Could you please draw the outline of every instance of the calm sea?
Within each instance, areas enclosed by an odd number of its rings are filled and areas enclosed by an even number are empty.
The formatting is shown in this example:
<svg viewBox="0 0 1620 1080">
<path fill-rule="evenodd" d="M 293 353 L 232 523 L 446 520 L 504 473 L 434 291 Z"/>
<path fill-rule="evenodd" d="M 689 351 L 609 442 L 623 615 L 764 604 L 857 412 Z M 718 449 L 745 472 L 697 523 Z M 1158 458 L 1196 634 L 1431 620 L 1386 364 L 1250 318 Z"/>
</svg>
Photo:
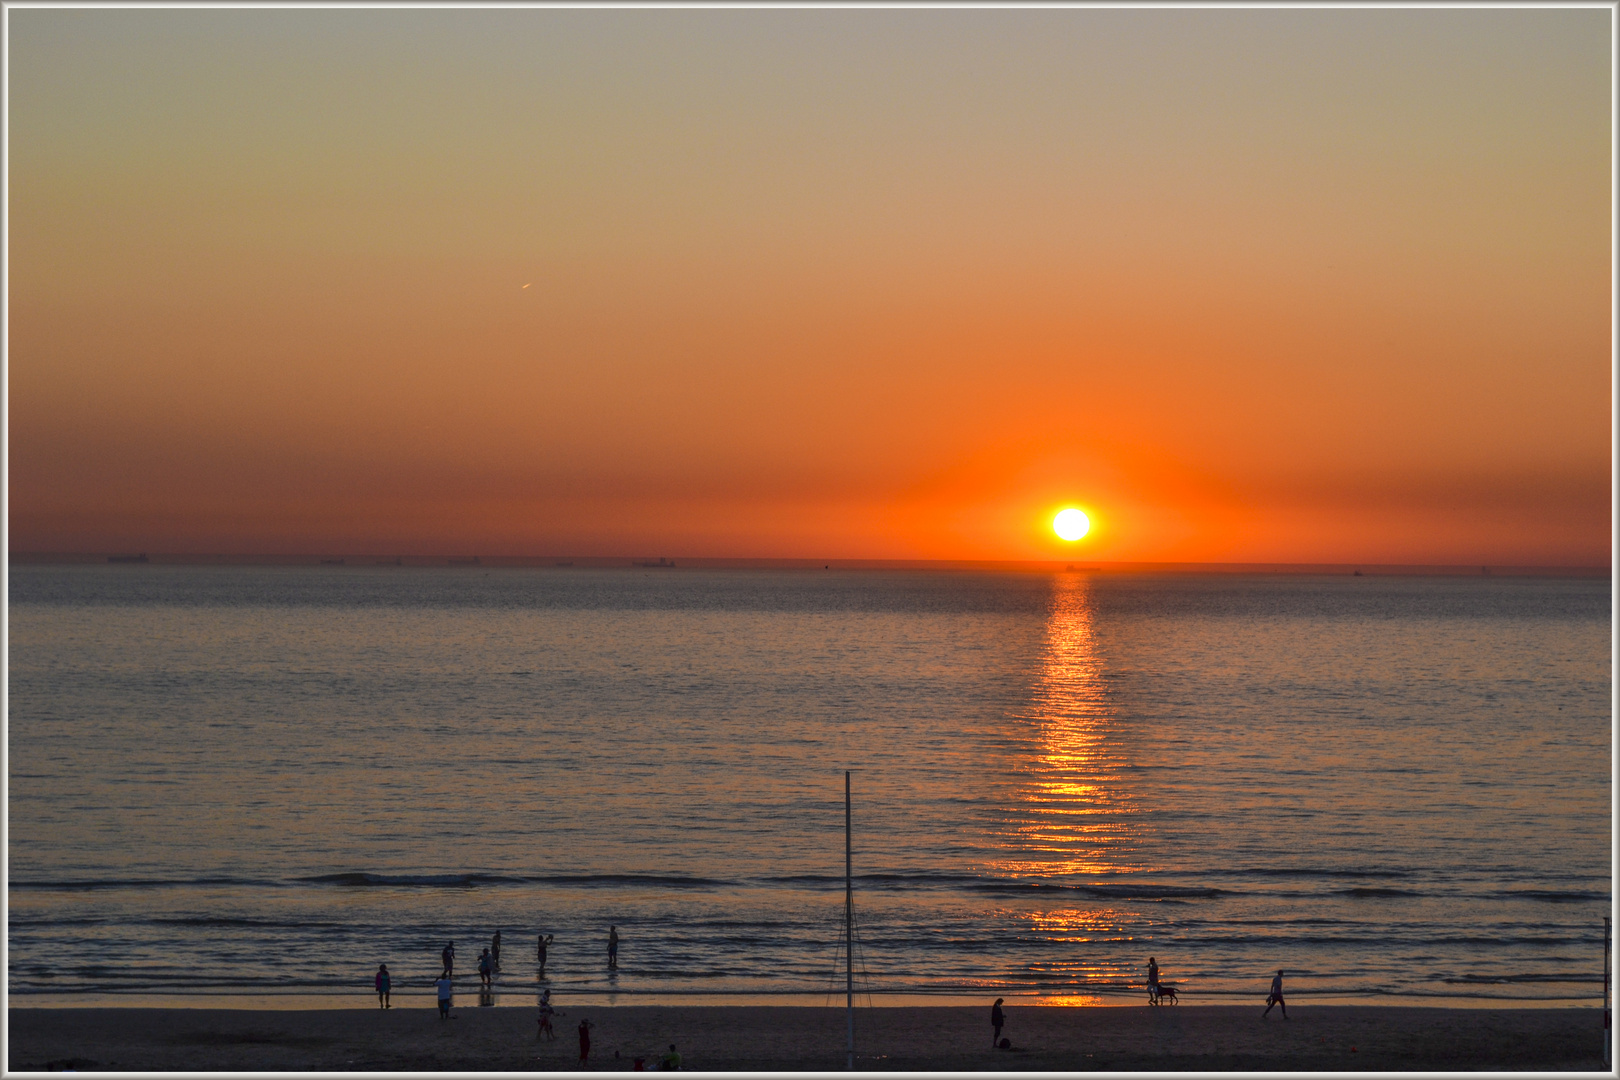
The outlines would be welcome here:
<svg viewBox="0 0 1620 1080">
<path fill-rule="evenodd" d="M 476 952 L 502 931 L 504 984 L 534 988 L 534 935 L 555 934 L 546 975 L 560 994 L 822 993 L 843 983 L 844 770 L 852 770 L 858 983 L 874 992 L 1028 993 L 1069 1000 L 1136 1000 L 1148 956 L 1195 999 L 1263 998 L 1272 970 L 1287 968 L 1290 996 L 1374 999 L 1598 999 L 1611 890 L 1611 600 L 1608 580 L 343 567 L 211 568 L 150 566 L 12 567 L 9 588 L 9 983 L 10 994 L 367 993 L 378 962 L 424 996 L 451 938 L 469 989 Z M 605 970 L 608 925 L 623 936 L 617 975 Z"/>
</svg>

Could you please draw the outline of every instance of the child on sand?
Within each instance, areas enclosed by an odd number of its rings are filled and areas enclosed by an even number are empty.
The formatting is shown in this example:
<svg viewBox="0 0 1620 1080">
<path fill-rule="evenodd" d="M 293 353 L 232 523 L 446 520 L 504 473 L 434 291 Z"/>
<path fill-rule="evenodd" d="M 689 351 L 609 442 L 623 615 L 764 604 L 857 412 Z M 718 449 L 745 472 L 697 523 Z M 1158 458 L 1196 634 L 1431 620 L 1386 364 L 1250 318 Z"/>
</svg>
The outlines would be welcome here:
<svg viewBox="0 0 1620 1080">
<path fill-rule="evenodd" d="M 682 1057 L 676 1049 L 675 1044 L 669 1044 L 669 1051 L 663 1057 L 660 1066 L 661 1070 L 673 1071 L 682 1069 Z"/>
<path fill-rule="evenodd" d="M 391 977 L 385 964 L 380 964 L 375 979 L 375 985 L 379 1000 L 379 1008 L 392 1008 L 389 1000 L 391 987 Z"/>
<path fill-rule="evenodd" d="M 582 1020 L 579 1027 L 580 1067 L 586 1067 L 591 1044 L 589 1032 L 593 1025 L 587 1020 Z"/>
</svg>

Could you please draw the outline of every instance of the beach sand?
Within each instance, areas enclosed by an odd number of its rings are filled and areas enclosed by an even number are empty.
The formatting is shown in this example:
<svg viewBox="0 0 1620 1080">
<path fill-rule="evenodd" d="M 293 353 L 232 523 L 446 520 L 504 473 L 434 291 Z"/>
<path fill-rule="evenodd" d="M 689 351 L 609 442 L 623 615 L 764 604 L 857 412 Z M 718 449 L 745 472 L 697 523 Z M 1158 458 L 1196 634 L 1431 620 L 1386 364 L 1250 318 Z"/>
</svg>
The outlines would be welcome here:
<svg viewBox="0 0 1620 1080">
<path fill-rule="evenodd" d="M 455 1020 L 441 1021 L 433 1008 L 270 1010 L 12 1007 L 8 1012 L 10 1070 L 74 1067 L 83 1070 L 558 1070 L 578 1068 L 578 1024 L 582 1018 L 593 1022 L 591 1068 L 628 1071 L 639 1054 L 652 1066 L 673 1041 L 691 1070 L 841 1070 L 845 1063 L 845 1015 L 842 1009 L 774 1006 L 632 1006 L 564 1007 L 555 1042 L 537 1042 L 534 1008 L 480 1008 L 475 1005 L 454 1008 Z M 857 1068 L 868 1070 L 1602 1070 L 1602 1009 L 1464 1009 L 1371 1006 L 1291 1005 L 1290 1019 L 1260 1017 L 1262 1006 L 1085 1007 L 1009 1006 L 1005 1031 L 1015 1049 L 992 1050 L 986 1007 L 877 1007 L 856 1009 Z"/>
</svg>

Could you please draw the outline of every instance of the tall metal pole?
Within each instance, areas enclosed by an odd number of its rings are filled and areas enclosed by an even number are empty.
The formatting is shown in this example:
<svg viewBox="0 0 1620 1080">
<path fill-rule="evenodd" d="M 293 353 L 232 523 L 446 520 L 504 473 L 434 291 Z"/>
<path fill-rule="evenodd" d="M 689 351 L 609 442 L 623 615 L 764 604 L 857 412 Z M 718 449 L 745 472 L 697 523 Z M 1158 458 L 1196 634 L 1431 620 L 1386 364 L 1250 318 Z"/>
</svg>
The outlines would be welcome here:
<svg viewBox="0 0 1620 1080">
<path fill-rule="evenodd" d="M 1606 1066 L 1611 1066 L 1611 1055 L 1612 1037 L 1610 1003 L 1610 960 L 1611 938 L 1611 917 L 1605 917 L 1604 1000 L 1604 1057 Z"/>
<path fill-rule="evenodd" d="M 845 776 L 846 798 L 846 1002 L 848 1045 L 847 1069 L 854 1071 L 853 974 L 853 905 L 852 882 L 852 844 L 850 772 L 846 770 Z"/>
</svg>

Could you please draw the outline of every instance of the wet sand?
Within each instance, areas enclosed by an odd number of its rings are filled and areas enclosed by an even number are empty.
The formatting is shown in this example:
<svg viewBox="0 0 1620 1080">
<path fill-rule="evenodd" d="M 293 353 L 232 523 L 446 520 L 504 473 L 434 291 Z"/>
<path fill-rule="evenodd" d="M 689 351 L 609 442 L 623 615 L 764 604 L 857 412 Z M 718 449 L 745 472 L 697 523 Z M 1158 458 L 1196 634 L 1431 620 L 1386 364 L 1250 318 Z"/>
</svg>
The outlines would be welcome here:
<svg viewBox="0 0 1620 1080">
<path fill-rule="evenodd" d="M 579 1068 L 578 1022 L 593 1022 L 591 1068 L 628 1071 L 639 1054 L 652 1066 L 673 1041 L 691 1070 L 841 1070 L 845 1064 L 845 1015 L 842 1009 L 774 1006 L 640 1006 L 564 1007 L 554 1042 L 538 1042 L 533 1008 L 482 1008 L 459 1005 L 448 1022 L 431 1009 L 254 1010 L 14 1007 L 8 1011 L 10 1070 L 57 1068 L 183 1071 L 302 1070 L 562 1070 Z M 1256 1006 L 1008 1007 L 1006 1034 L 1015 1049 L 992 1050 L 987 1007 L 875 1007 L 856 1010 L 857 1068 L 869 1070 L 1149 1070 L 1153 1071 L 1602 1070 L 1602 1009 L 1463 1009 L 1369 1006 L 1293 1005 L 1287 1021 Z"/>
</svg>

